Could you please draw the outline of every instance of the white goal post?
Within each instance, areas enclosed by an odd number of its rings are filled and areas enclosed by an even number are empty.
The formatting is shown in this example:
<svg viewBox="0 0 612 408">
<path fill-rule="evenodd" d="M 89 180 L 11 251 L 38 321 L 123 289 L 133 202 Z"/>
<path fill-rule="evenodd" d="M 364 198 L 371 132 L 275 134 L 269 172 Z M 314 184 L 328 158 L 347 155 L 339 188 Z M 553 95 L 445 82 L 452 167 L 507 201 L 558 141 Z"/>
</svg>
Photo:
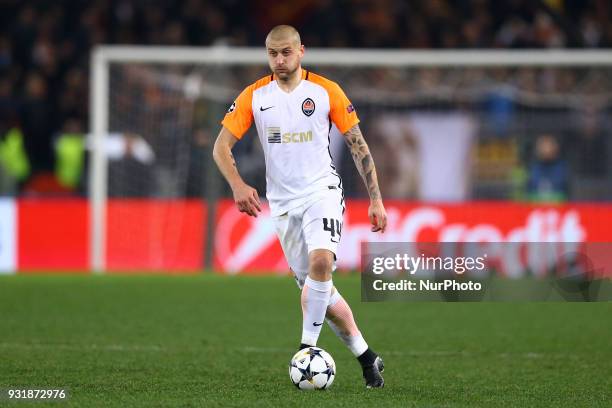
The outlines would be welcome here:
<svg viewBox="0 0 612 408">
<path fill-rule="evenodd" d="M 93 51 L 91 57 L 90 96 L 90 131 L 92 137 L 89 173 L 90 233 L 90 267 L 94 272 L 105 271 L 106 235 L 106 217 L 108 162 L 104 148 L 106 136 L 109 132 L 109 109 L 110 65 L 114 63 L 143 63 L 227 65 L 238 66 L 267 65 L 266 55 L 263 47 L 252 48 L 240 47 L 166 47 L 144 46 L 98 46 Z M 595 67 L 612 66 L 612 53 L 608 51 L 586 50 L 532 50 L 522 51 L 488 50 L 416 51 L 406 50 L 320 49 L 307 49 L 304 61 L 308 66 L 389 67 L 520 67 L 526 66 L 541 67 Z M 245 78 L 245 86 L 256 78 Z"/>
</svg>

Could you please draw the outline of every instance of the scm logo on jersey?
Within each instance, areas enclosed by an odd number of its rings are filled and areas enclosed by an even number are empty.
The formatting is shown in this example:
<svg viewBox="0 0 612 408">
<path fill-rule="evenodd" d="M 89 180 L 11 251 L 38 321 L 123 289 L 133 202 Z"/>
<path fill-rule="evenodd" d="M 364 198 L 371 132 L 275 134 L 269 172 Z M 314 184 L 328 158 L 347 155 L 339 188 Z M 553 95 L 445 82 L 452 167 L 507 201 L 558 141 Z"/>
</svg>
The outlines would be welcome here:
<svg viewBox="0 0 612 408">
<path fill-rule="evenodd" d="M 287 132 L 282 135 L 282 143 L 299 143 L 310 142 L 313 140 L 312 131 L 305 132 Z"/>
<path fill-rule="evenodd" d="M 267 127 L 266 130 L 268 143 L 299 143 L 312 142 L 313 138 L 313 135 L 311 130 L 304 132 L 303 131 L 297 132 L 288 132 L 281 134 L 279 127 Z"/>
<path fill-rule="evenodd" d="M 302 106 L 302 111 L 306 116 L 310 116 L 314 113 L 315 109 L 315 105 L 314 101 L 310 98 L 307 98 L 303 101 Z"/>
</svg>

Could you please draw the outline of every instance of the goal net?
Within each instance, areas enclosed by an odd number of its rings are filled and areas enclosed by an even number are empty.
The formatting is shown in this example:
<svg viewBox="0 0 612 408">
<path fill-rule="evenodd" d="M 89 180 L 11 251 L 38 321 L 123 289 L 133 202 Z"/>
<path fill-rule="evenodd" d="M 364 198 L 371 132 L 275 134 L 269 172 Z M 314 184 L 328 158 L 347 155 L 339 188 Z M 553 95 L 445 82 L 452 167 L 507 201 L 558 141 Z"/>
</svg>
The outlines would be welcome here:
<svg viewBox="0 0 612 408">
<path fill-rule="evenodd" d="M 607 145 L 598 144 L 609 127 L 612 86 L 612 56 L 607 53 L 576 51 L 401 52 L 393 51 L 308 50 L 302 66 L 339 83 L 353 103 L 376 162 L 382 191 L 386 198 L 442 202 L 478 199 L 530 200 L 525 165 L 536 153 L 538 142 L 552 136 L 558 144 L 556 153 L 570 156 L 572 165 L 571 194 L 554 189 L 538 191 L 549 199 L 602 199 L 608 170 Z M 144 238 L 142 252 L 150 264 L 165 268 L 181 256 L 189 221 L 173 212 L 179 206 L 196 206 L 203 201 L 208 203 L 207 219 L 214 220 L 214 204 L 218 198 L 232 196 L 214 166 L 210 152 L 224 114 L 242 88 L 269 73 L 263 49 L 229 48 L 99 47 L 92 56 L 92 130 L 90 180 L 91 220 L 91 257 L 93 270 L 131 268 L 130 253 L 137 237 Z M 265 192 L 264 160 L 258 138 L 252 129 L 234 148 L 240 174 L 264 196 Z M 332 137 L 331 151 L 344 182 L 347 197 L 367 197 L 341 137 Z M 210 259 L 213 235 L 210 229 L 190 232 L 198 236 L 204 258 Z M 106 256 L 109 244 L 126 258 L 116 257 L 110 266 Z M 141 206 L 144 197 L 149 204 Z"/>
</svg>

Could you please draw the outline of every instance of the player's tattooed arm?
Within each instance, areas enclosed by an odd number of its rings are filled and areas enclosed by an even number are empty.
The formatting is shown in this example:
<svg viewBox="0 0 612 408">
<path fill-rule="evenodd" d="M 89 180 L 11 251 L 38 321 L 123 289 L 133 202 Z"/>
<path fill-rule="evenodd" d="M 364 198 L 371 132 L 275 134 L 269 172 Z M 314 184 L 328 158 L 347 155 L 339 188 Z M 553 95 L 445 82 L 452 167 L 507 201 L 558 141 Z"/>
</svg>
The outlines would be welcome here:
<svg viewBox="0 0 612 408">
<path fill-rule="evenodd" d="M 229 154 L 229 158 L 230 156 L 231 163 L 234 168 L 237 168 L 236 162 L 233 155 L 230 150 Z"/>
<path fill-rule="evenodd" d="M 225 128 L 222 128 L 215 142 L 213 150 L 213 157 L 219 169 L 232 188 L 236 185 L 243 183 L 242 179 L 239 174 L 237 169 L 236 162 L 231 150 L 237 141 L 237 139 L 232 135 L 230 131 Z"/>
<path fill-rule="evenodd" d="M 368 193 L 371 200 L 381 199 L 381 195 L 379 187 L 375 165 L 367 144 L 362 135 L 359 125 L 355 125 L 344 134 L 345 141 L 350 151 L 358 171 L 364 181 Z"/>
<path fill-rule="evenodd" d="M 345 140 L 350 150 L 356 166 L 366 186 L 370 199 L 370 205 L 368 209 L 368 216 L 372 225 L 372 231 L 377 232 L 379 231 L 384 233 L 387 223 L 387 217 L 380 192 L 375 165 L 367 144 L 364 139 L 359 126 L 355 125 L 344 134 Z"/>
</svg>

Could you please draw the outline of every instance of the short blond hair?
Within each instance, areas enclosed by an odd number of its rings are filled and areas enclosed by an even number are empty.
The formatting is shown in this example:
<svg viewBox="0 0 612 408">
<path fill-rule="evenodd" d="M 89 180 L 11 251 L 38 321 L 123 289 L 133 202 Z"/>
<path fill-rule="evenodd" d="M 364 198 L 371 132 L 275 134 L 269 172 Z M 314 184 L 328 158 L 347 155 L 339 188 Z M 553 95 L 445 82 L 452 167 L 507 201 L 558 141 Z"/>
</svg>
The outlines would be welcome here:
<svg viewBox="0 0 612 408">
<path fill-rule="evenodd" d="M 275 41 L 290 40 L 298 46 L 302 45 L 301 44 L 301 40 L 299 32 L 291 25 L 277 25 L 269 32 L 266 38 L 266 45 L 271 40 Z"/>
</svg>

